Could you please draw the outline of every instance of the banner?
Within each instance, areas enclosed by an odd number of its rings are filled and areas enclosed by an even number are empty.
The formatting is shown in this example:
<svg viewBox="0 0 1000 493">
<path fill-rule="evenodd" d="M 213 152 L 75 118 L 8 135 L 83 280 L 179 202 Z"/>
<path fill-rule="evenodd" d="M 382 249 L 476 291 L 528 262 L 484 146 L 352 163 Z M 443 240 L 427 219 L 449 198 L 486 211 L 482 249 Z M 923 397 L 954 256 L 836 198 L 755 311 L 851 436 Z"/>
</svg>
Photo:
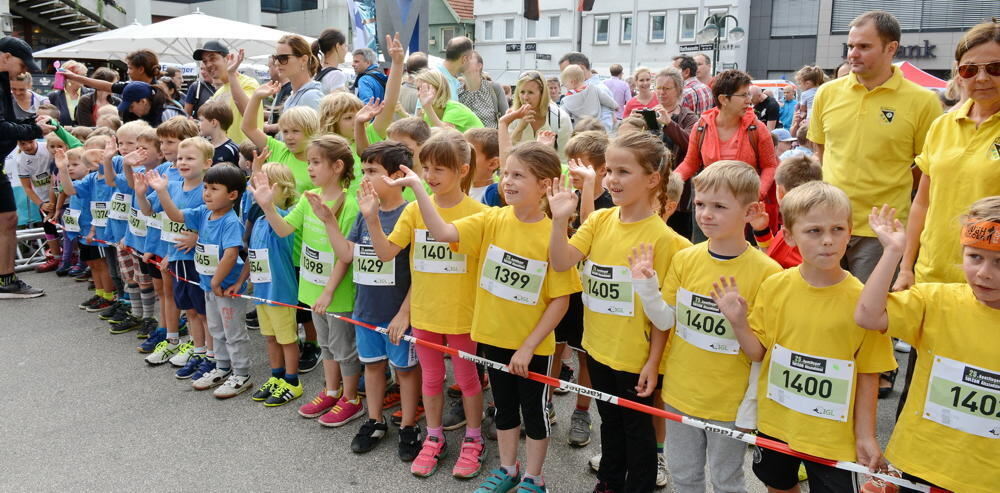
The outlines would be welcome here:
<svg viewBox="0 0 1000 493">
<path fill-rule="evenodd" d="M 376 29 L 375 23 L 376 19 L 376 15 L 375 0 L 347 0 L 348 7 L 353 31 L 353 38 L 352 49 L 357 49 L 366 47 L 378 52 Z"/>
</svg>

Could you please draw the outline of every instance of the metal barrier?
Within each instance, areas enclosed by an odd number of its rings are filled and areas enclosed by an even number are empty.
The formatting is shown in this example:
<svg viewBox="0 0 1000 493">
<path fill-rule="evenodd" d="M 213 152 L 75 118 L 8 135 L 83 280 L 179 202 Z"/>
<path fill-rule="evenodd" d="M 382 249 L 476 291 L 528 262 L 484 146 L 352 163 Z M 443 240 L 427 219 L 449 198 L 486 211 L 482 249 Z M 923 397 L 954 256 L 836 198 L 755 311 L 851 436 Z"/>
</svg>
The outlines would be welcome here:
<svg viewBox="0 0 1000 493">
<path fill-rule="evenodd" d="M 43 264 L 46 260 L 45 250 L 46 242 L 43 228 L 17 229 L 17 244 L 15 262 L 15 273 L 32 269 L 39 265 Z"/>
</svg>

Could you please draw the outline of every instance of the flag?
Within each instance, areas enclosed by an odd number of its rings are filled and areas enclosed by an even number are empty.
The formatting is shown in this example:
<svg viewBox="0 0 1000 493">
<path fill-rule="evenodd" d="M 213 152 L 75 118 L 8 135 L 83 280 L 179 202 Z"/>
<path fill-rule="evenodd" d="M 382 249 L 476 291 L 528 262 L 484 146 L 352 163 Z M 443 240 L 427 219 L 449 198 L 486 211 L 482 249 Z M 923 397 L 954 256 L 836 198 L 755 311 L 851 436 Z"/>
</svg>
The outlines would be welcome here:
<svg viewBox="0 0 1000 493">
<path fill-rule="evenodd" d="M 591 11 L 593 8 L 595 0 L 578 0 L 577 11 Z"/>
<path fill-rule="evenodd" d="M 376 17 L 374 0 L 347 0 L 347 2 L 353 30 L 353 46 L 356 48 L 367 47 L 377 51 L 375 23 Z"/>
<path fill-rule="evenodd" d="M 524 4 L 523 15 L 526 19 L 538 21 L 540 17 L 539 8 L 539 0 L 524 0 Z"/>
</svg>

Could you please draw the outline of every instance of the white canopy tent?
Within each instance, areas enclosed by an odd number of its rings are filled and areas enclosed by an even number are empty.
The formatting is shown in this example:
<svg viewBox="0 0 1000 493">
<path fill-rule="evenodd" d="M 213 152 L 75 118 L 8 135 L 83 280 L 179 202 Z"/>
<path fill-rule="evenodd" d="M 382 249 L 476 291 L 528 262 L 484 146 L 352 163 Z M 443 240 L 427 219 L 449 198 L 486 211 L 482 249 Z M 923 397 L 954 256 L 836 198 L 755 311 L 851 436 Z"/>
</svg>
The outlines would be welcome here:
<svg viewBox="0 0 1000 493">
<path fill-rule="evenodd" d="M 157 54 L 161 63 L 185 64 L 193 61 L 192 53 L 208 40 L 219 40 L 233 52 L 244 48 L 247 57 L 273 54 L 276 41 L 284 35 L 292 33 L 207 15 L 197 11 L 191 14 L 148 25 L 134 24 L 53 47 L 34 53 L 35 58 L 123 60 L 127 54 L 139 49 L 147 49 Z M 314 38 L 303 36 L 310 44 Z"/>
</svg>

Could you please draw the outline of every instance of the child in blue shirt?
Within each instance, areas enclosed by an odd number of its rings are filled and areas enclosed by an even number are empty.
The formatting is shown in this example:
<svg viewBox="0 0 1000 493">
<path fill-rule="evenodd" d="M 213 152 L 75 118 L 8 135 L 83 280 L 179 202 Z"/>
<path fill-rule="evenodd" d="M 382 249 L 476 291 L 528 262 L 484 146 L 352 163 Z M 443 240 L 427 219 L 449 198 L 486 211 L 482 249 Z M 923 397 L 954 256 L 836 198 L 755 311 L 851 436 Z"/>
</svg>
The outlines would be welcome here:
<svg viewBox="0 0 1000 493">
<path fill-rule="evenodd" d="M 195 248 L 195 268 L 200 276 L 200 284 L 205 296 L 205 307 L 209 331 L 214 341 L 216 368 L 191 384 L 197 391 L 219 386 L 213 393 L 215 397 L 222 399 L 233 397 L 250 388 L 250 338 L 243 323 L 245 311 L 243 299 L 233 296 L 242 292 L 242 286 L 237 283 L 244 265 L 239 253 L 242 248 L 243 225 L 233 209 L 246 187 L 245 177 L 237 167 L 230 165 L 219 165 L 208 170 L 204 178 L 203 204 L 195 207 L 179 209 L 170 197 L 167 178 L 153 171 L 143 178 L 157 193 L 164 212 L 171 221 L 182 222 L 187 227 L 198 231 L 198 242 Z M 185 151 L 188 147 L 199 148 L 207 165 L 211 166 L 211 153 L 202 148 L 201 141 L 208 145 L 201 137 L 187 145 L 183 141 L 179 151 L 179 169 L 183 174 Z"/>
</svg>

